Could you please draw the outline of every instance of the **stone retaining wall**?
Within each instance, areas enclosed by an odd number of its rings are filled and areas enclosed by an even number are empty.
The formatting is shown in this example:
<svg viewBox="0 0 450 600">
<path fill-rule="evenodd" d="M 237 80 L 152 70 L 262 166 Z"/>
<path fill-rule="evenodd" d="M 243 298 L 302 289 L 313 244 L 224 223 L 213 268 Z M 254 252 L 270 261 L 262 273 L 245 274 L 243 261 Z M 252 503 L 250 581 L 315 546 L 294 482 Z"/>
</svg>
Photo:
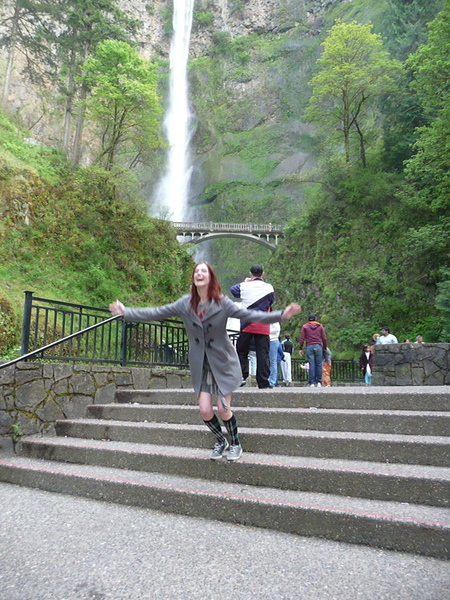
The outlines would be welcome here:
<svg viewBox="0 0 450 600">
<path fill-rule="evenodd" d="M 398 344 L 384 344 L 375 345 L 372 385 L 384 386 L 425 386 L 450 385 L 450 343 L 445 343 L 402 343 Z"/>
<path fill-rule="evenodd" d="M 0 370 L 0 445 L 12 437 L 17 439 L 21 435 L 44 434 L 54 434 L 54 424 L 56 420 L 68 418 L 85 418 L 87 405 L 114 402 L 116 390 L 133 389 L 141 389 L 192 388 L 189 371 L 183 370 L 152 368 L 134 368 L 110 366 L 59 364 L 29 362 L 16 364 Z"/>
</svg>

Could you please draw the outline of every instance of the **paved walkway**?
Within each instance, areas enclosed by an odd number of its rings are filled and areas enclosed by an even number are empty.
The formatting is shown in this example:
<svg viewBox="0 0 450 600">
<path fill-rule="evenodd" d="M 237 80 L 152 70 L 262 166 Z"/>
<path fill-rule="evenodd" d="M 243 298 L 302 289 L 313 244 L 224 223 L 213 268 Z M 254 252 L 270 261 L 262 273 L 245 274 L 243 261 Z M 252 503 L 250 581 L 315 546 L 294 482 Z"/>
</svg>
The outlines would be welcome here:
<svg viewBox="0 0 450 600">
<path fill-rule="evenodd" d="M 417 556 L 297 536 L 198 519 L 165 514 L 144 509 L 116 505 L 0 483 L 0 600 L 329 600 L 450 600 L 450 562 Z"/>
</svg>

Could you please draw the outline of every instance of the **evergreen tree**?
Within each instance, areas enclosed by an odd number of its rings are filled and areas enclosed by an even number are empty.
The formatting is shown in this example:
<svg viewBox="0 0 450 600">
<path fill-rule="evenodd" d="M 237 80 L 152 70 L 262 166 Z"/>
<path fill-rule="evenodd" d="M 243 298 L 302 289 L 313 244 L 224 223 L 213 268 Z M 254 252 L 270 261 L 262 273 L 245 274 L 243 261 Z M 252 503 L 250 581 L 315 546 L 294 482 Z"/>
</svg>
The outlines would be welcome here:
<svg viewBox="0 0 450 600">
<path fill-rule="evenodd" d="M 54 13 L 55 5 L 44 0 L 14 0 L 6 3 L 1 10 L 1 19 L 0 24 L 4 33 L 0 38 L 0 47 L 5 47 L 7 52 L 7 61 L 2 92 L 1 107 L 4 111 L 7 107 L 11 82 L 11 78 L 17 51 L 25 57 L 25 70 L 32 81 L 40 82 L 49 71 L 55 72 L 51 49 L 46 41 L 45 36 L 49 34 L 51 30 L 49 15 Z"/>
<path fill-rule="evenodd" d="M 72 117 L 78 103 L 76 130 L 72 147 L 72 163 L 78 164 L 80 157 L 80 147 L 84 122 L 84 102 L 87 91 L 81 82 L 82 66 L 87 57 L 93 53 L 98 43 L 107 39 L 130 41 L 140 26 L 139 22 L 129 17 L 119 6 L 119 0 L 41 0 L 15 0 L 10 6 L 2 23 L 6 32 L 0 43 L 8 48 L 8 62 L 3 89 L 2 106 L 6 106 L 15 51 L 20 50 L 27 58 L 27 73 L 33 81 L 59 81 L 59 90 L 64 98 L 64 118 L 62 146 L 65 153 L 69 154 L 70 139 L 72 132 Z"/>
<path fill-rule="evenodd" d="M 71 130 L 72 115 L 74 107 L 74 100 L 78 99 L 78 115 L 74 140 L 72 150 L 72 164 L 78 164 L 80 157 L 80 149 L 84 120 L 84 103 L 87 93 L 82 77 L 82 66 L 86 59 L 94 52 L 97 45 L 103 40 L 110 39 L 129 41 L 140 25 L 137 21 L 128 17 L 124 11 L 119 8 L 119 0 L 58 0 L 60 10 L 57 30 L 58 32 L 53 41 L 57 46 L 61 67 L 60 73 L 64 76 L 65 83 L 61 85 L 61 91 L 65 97 L 65 112 L 63 134 L 63 149 L 68 153 Z"/>
<path fill-rule="evenodd" d="M 423 111 L 416 93 L 410 88 L 411 78 L 409 72 L 400 82 L 400 93 L 393 97 L 389 96 L 381 98 L 381 110 L 385 117 L 383 121 L 384 137 L 384 149 L 383 162 L 389 170 L 403 171 L 403 162 L 411 157 L 413 145 L 417 138 L 416 129 L 424 124 L 424 118 Z M 393 57 L 403 62 L 427 39 L 427 25 L 444 8 L 445 0 L 430 0 L 425 3 L 421 0 L 389 0 L 387 8 L 383 13 L 383 19 L 380 28 L 383 33 L 386 48 Z"/>
<path fill-rule="evenodd" d="M 381 28 L 385 42 L 385 47 L 392 56 L 403 62 L 413 53 L 414 53 L 421 44 L 426 43 L 427 37 L 427 25 L 444 8 L 445 0 L 428 0 L 425 2 L 422 0 L 388 0 L 386 9 L 383 13 Z"/>
</svg>

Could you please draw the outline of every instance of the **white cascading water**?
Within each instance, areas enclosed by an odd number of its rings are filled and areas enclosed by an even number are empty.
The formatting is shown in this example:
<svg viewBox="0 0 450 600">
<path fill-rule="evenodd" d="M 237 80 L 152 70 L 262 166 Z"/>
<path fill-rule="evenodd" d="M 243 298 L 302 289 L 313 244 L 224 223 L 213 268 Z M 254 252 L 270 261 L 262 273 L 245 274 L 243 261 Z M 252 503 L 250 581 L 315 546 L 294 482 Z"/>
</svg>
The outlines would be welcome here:
<svg viewBox="0 0 450 600">
<path fill-rule="evenodd" d="M 192 133 L 190 126 L 191 116 L 188 94 L 187 69 L 194 0 L 173 0 L 173 34 L 170 51 L 170 87 L 168 108 L 164 120 L 164 125 L 169 145 L 166 172 L 157 187 L 153 214 L 174 221 L 181 221 L 186 220 L 188 191 L 192 168 L 189 156 L 189 146 Z"/>
</svg>

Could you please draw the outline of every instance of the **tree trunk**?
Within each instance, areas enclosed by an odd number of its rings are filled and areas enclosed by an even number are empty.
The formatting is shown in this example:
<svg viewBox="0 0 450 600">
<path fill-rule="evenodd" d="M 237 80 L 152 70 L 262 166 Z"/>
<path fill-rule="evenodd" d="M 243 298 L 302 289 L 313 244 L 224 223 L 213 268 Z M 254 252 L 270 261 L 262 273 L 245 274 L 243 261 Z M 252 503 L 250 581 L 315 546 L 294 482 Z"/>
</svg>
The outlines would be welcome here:
<svg viewBox="0 0 450 600">
<path fill-rule="evenodd" d="M 12 71 L 14 62 L 15 48 L 16 43 L 20 8 L 16 5 L 12 21 L 11 37 L 9 46 L 8 51 L 8 55 L 1 101 L 1 107 L 4 111 L 7 106 L 10 88 Z"/>
<path fill-rule="evenodd" d="M 345 158 L 347 163 L 351 162 L 350 161 L 350 113 L 347 96 L 346 92 L 344 90 L 343 95 L 343 128 L 344 138 Z"/>
<path fill-rule="evenodd" d="M 80 104 L 79 108 L 74 141 L 73 145 L 72 154 L 72 165 L 76 166 L 79 165 L 81 157 L 81 143 L 83 131 L 85 115 L 85 101 L 87 94 L 87 90 L 85 86 L 82 86 L 80 94 Z"/>
<path fill-rule="evenodd" d="M 69 146 L 70 136 L 72 117 L 73 99 L 74 83 L 72 74 L 70 73 L 68 77 L 67 84 L 67 96 L 66 101 L 63 128 L 63 136 L 62 145 L 63 151 L 67 157 Z"/>
<path fill-rule="evenodd" d="M 72 51 L 71 53 L 68 76 L 67 77 L 67 85 L 65 109 L 63 128 L 63 134 L 62 147 L 65 154 L 68 155 L 70 139 L 73 107 L 73 99 L 75 83 L 74 80 L 75 58 L 74 54 Z"/>
<path fill-rule="evenodd" d="M 364 139 L 363 134 L 356 119 L 355 119 L 354 123 L 359 136 L 360 146 L 360 154 L 363 167 L 366 168 L 367 164 L 366 163 L 365 142 Z"/>
</svg>

